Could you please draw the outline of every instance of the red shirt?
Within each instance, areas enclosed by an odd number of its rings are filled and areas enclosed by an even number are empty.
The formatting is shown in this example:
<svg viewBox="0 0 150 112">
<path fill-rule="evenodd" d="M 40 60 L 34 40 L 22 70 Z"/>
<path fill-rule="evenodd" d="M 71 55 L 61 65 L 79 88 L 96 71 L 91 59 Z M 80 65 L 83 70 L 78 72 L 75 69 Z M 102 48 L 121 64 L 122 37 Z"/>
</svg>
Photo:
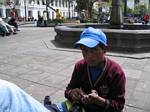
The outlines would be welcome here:
<svg viewBox="0 0 150 112">
<path fill-rule="evenodd" d="M 10 13 L 10 17 L 15 18 L 16 18 L 16 14 L 15 11 L 11 11 Z"/>
<path fill-rule="evenodd" d="M 106 103 L 105 107 L 101 107 L 97 105 L 92 104 L 88 105 L 85 105 L 85 108 L 87 112 L 119 112 L 123 109 L 125 102 L 125 86 L 126 80 L 125 75 L 123 71 L 119 65 L 115 62 L 111 60 L 108 58 L 106 58 L 102 73 L 95 82 L 96 83 L 93 83 L 87 68 L 88 68 L 88 66 L 84 59 L 81 60 L 76 63 L 75 66 L 70 82 L 66 88 L 65 95 L 65 97 L 71 100 L 70 96 L 69 95 L 69 90 L 72 89 L 76 88 L 80 88 L 87 94 L 88 94 L 92 91 L 90 90 L 96 90 L 98 93 L 98 95 L 106 99 Z"/>
<path fill-rule="evenodd" d="M 147 15 L 144 16 L 144 21 L 148 21 L 149 20 L 149 16 Z"/>
</svg>

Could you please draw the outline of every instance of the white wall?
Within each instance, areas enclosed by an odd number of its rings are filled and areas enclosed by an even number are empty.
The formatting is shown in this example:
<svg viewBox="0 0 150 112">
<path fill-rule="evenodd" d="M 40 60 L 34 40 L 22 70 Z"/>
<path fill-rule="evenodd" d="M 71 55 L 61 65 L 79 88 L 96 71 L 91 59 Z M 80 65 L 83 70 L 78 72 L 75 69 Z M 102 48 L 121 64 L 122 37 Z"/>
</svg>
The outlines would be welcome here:
<svg viewBox="0 0 150 112">
<path fill-rule="evenodd" d="M 42 12 L 41 13 L 41 17 L 43 15 L 43 11 L 46 10 L 46 6 L 44 5 L 37 5 L 37 1 L 35 0 L 36 2 L 33 4 L 32 5 L 28 4 L 28 0 L 26 0 L 27 4 L 26 2 L 26 13 L 28 18 L 28 10 L 31 10 L 32 12 L 33 17 L 36 19 L 38 19 L 38 11 Z M 66 7 L 66 2 L 63 8 L 62 4 L 60 8 L 58 3 L 58 6 L 56 7 L 54 2 L 54 6 L 51 6 L 55 9 L 59 9 L 63 16 L 64 16 L 64 12 L 65 13 L 65 17 L 68 17 L 68 7 Z M 18 8 L 17 9 L 21 10 L 18 12 L 20 12 L 20 16 L 25 17 L 25 9 L 24 0 L 20 0 L 21 5 L 16 7 Z M 50 16 L 48 17 L 52 18 L 52 11 L 55 19 L 56 15 L 54 11 L 49 8 L 48 7 L 49 13 Z M 0 6 L 0 8 L 4 9 L 3 10 L 3 14 L 5 18 L 6 16 L 6 11 L 5 13 L 6 7 L 7 6 L 2 5 L 4 6 Z M 74 17 L 75 16 L 77 16 L 77 13 L 73 11 L 72 10 L 72 5 L 70 8 L 70 15 L 72 18 L 73 14 L 71 13 L 75 13 Z M 8 7 L 7 7 L 8 9 L 10 8 Z"/>
<path fill-rule="evenodd" d="M 127 6 L 132 9 L 134 9 L 135 4 L 134 1 L 135 0 L 127 0 Z M 139 0 L 140 4 L 146 5 L 146 8 L 148 8 L 149 2 L 149 0 L 140 0 L 140 2 Z"/>
<path fill-rule="evenodd" d="M 128 0 L 127 3 L 127 7 L 131 9 L 134 9 L 134 4 L 135 6 L 134 0 Z"/>
</svg>

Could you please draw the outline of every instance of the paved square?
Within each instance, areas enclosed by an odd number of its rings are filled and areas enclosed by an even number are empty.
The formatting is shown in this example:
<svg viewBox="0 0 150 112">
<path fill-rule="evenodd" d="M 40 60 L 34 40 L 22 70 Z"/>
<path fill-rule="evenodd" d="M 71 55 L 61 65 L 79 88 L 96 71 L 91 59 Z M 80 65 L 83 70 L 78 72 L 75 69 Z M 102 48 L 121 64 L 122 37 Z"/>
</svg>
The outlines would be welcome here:
<svg viewBox="0 0 150 112">
<path fill-rule="evenodd" d="M 81 53 L 79 50 L 62 48 L 54 44 L 54 39 L 55 33 L 53 27 L 46 27 L 48 28 L 40 27 L 42 28 L 36 27 L 29 27 L 20 27 L 20 31 L 17 35 L 13 35 L 4 37 L 0 37 L 0 78 L 7 80 L 16 84 L 19 86 L 35 98 L 42 103 L 45 95 L 49 95 L 52 97 L 52 101 L 55 103 L 65 100 L 64 95 L 64 90 L 66 86 L 70 79 L 74 64 L 77 60 L 81 58 Z M 127 78 L 126 91 L 126 101 L 125 112 L 150 112 L 150 74 L 150 53 L 136 54 L 132 54 L 114 53 L 108 52 L 106 55 L 118 62 L 123 68 L 125 72 Z"/>
</svg>

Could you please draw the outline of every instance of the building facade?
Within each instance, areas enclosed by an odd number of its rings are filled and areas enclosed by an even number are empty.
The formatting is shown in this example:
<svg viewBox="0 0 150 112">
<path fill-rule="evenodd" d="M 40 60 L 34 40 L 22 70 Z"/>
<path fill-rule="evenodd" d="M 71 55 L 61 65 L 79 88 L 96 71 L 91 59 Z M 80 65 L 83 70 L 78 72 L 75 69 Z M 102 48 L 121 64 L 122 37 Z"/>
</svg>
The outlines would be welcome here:
<svg viewBox="0 0 150 112">
<path fill-rule="evenodd" d="M 15 8 L 17 17 L 26 18 L 31 18 L 38 19 L 38 15 L 43 16 L 43 12 L 46 11 L 48 11 L 48 15 L 50 19 L 54 19 L 56 18 L 56 14 L 55 10 L 58 9 L 60 10 L 61 15 L 65 18 L 70 18 L 75 17 L 77 16 L 77 12 L 74 11 L 76 3 L 69 0 L 53 0 L 53 1 L 49 6 L 51 7 L 46 7 L 45 3 L 49 1 L 47 0 L 48 1 L 44 0 L 1 0 L 0 3 L 0 17 L 6 18 L 10 16 L 10 11 L 14 6 Z"/>
<path fill-rule="evenodd" d="M 146 6 L 147 9 L 150 4 L 150 0 L 127 0 L 127 4 L 128 8 L 133 9 L 134 9 L 135 5 L 137 4 L 141 4 Z"/>
</svg>

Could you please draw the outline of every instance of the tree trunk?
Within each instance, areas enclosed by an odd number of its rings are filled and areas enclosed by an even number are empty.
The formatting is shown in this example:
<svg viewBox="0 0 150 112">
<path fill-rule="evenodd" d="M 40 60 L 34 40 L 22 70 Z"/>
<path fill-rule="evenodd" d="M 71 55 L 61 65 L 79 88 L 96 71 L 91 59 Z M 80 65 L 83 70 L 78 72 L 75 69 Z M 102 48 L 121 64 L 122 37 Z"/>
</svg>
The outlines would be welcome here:
<svg viewBox="0 0 150 112">
<path fill-rule="evenodd" d="M 91 19 L 92 19 L 92 7 L 89 7 L 88 10 L 88 18 Z"/>
</svg>

